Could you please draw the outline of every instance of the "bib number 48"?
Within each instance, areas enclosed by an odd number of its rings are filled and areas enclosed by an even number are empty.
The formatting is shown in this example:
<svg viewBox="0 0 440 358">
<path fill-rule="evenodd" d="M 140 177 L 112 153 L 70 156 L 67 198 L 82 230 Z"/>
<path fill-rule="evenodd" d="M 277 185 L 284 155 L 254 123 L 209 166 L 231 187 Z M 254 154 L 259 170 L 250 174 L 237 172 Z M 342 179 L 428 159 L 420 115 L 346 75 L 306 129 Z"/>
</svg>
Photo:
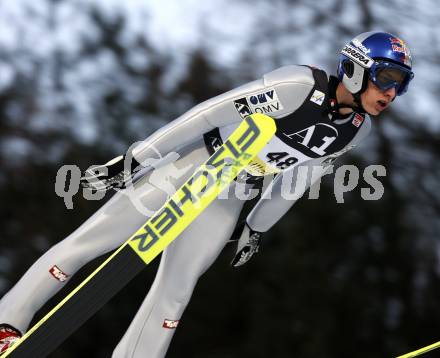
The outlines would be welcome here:
<svg viewBox="0 0 440 358">
<path fill-rule="evenodd" d="M 280 168 L 281 169 L 285 169 L 298 162 L 298 159 L 294 157 L 289 157 L 289 153 L 285 152 L 270 152 L 266 155 L 269 160 L 268 163 L 276 163 L 276 167 Z"/>
</svg>

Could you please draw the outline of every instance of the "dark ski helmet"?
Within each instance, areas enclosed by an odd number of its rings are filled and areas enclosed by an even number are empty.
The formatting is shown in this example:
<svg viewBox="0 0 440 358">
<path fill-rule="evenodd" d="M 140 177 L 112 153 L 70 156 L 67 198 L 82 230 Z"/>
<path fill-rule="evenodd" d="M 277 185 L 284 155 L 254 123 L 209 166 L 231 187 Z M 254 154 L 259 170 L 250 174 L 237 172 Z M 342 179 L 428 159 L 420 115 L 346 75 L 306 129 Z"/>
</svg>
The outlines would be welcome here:
<svg viewBox="0 0 440 358">
<path fill-rule="evenodd" d="M 397 95 L 401 95 L 407 91 L 409 83 L 413 78 L 411 53 L 405 42 L 399 38 L 389 33 L 375 31 L 363 33 L 357 36 L 344 46 L 341 52 L 338 68 L 338 78 L 343 83 L 347 90 L 357 97 L 367 88 L 368 78 L 378 87 L 382 90 L 387 90 L 394 87 Z"/>
</svg>

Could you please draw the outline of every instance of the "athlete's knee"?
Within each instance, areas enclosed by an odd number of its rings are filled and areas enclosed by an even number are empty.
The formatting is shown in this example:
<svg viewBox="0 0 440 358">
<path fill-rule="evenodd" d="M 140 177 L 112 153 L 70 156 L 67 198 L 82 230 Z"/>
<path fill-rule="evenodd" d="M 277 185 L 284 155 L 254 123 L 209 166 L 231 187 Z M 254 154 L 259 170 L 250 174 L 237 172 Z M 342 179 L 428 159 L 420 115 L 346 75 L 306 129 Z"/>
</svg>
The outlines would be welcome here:
<svg viewBox="0 0 440 358">
<path fill-rule="evenodd" d="M 188 304 L 198 280 L 198 277 L 194 277 L 190 278 L 179 277 L 178 281 L 174 278 L 169 282 L 165 282 L 163 287 L 163 291 L 164 295 L 163 299 L 167 299 L 174 302 L 174 303 L 186 306 Z"/>
<path fill-rule="evenodd" d="M 49 271 L 54 277 L 63 282 L 73 275 L 80 267 L 84 265 L 82 258 L 79 254 L 75 254 L 74 249 L 73 251 L 69 242 L 62 241 L 57 244 L 51 247 L 40 260 L 45 267 L 44 270 Z"/>
<path fill-rule="evenodd" d="M 88 243 L 83 236 L 73 233 L 66 238 L 55 245 L 46 253 L 47 258 L 54 261 L 55 264 L 64 266 L 65 270 L 75 271 L 88 262 L 99 256 L 104 252 L 96 245 L 93 245 L 93 239 L 89 237 Z"/>
<path fill-rule="evenodd" d="M 188 304 L 191 298 L 193 291 L 194 290 L 187 290 L 185 291 L 181 291 L 177 293 L 174 297 L 174 302 L 184 307 L 186 307 Z"/>
<path fill-rule="evenodd" d="M 122 242 L 118 238 L 120 233 L 116 233 L 104 227 L 102 223 L 91 224 L 86 222 L 77 229 L 62 241 L 59 244 L 60 249 L 71 257 L 78 257 L 84 264 L 107 252 L 118 247 Z"/>
</svg>

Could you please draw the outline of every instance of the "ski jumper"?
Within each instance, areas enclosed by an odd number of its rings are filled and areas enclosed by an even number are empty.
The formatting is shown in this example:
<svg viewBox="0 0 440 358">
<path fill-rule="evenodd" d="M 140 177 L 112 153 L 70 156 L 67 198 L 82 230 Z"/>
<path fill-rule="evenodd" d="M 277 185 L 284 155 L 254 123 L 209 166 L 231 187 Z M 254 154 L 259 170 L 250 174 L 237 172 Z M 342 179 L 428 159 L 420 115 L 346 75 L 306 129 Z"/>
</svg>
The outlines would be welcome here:
<svg viewBox="0 0 440 358">
<path fill-rule="evenodd" d="M 337 117 L 334 110 L 337 79 L 326 75 L 324 71 L 304 66 L 286 66 L 266 74 L 263 78 L 246 84 L 199 104 L 149 137 L 132 151 L 138 162 L 157 157 L 157 151 L 163 156 L 176 151 L 180 157 L 175 162 L 166 163 L 146 172 L 134 186 L 136 199 L 152 212 L 160 208 L 167 198 L 168 188 L 179 188 L 194 171 L 228 136 L 248 114 L 260 112 L 273 117 L 277 125 L 277 133 L 246 170 L 241 179 L 231 184 L 228 199 L 217 198 L 163 253 L 155 280 L 131 324 L 114 351 L 112 358 L 157 358 L 165 356 L 176 327 L 189 301 L 198 279 L 213 263 L 229 239 L 245 202 L 232 193 L 240 180 L 252 187 L 266 175 L 274 175 L 274 179 L 247 217 L 246 222 L 252 230 L 266 233 L 288 210 L 296 201 L 283 199 L 281 186 L 287 173 L 294 181 L 300 166 L 315 167 L 310 185 L 321 177 L 335 158 L 358 144 L 370 131 L 371 121 L 364 113 L 353 113 L 343 118 Z M 24 332 L 35 313 L 51 297 L 87 262 L 116 248 L 128 239 L 146 220 L 145 215 L 138 211 L 130 198 L 121 191 L 116 194 L 74 232 L 49 250 L 37 260 L 19 281 L 0 301 L 0 323 L 6 323 Z"/>
</svg>

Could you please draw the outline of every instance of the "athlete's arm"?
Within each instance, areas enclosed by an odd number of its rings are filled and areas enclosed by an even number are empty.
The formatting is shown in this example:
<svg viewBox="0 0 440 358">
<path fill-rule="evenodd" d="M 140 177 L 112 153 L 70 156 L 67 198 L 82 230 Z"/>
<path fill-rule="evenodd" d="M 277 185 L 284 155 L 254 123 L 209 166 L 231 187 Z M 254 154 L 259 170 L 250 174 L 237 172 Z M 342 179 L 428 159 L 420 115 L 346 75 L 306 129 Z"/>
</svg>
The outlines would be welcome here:
<svg viewBox="0 0 440 358">
<path fill-rule="evenodd" d="M 319 180 L 331 167 L 322 165 L 323 158 L 316 158 L 277 175 L 273 181 L 266 189 L 257 203 L 247 217 L 246 222 L 251 230 L 263 233 L 267 231 L 286 214 L 286 213 L 306 191 L 311 186 Z"/>
<path fill-rule="evenodd" d="M 310 187 L 319 181 L 323 175 L 330 172 L 332 168 L 331 165 L 339 155 L 360 143 L 368 134 L 371 126 L 368 117 L 365 124 L 348 145 L 343 150 L 338 153 L 331 154 L 325 157 L 313 159 L 292 168 L 288 169 L 277 175 L 264 192 L 255 206 L 248 216 L 239 239 L 235 256 L 231 263 L 232 266 L 237 267 L 242 265 L 249 261 L 254 254 L 258 252 L 263 233 L 269 230 L 277 221 L 283 217 L 286 213 L 306 191 Z"/>
<path fill-rule="evenodd" d="M 304 193 L 307 189 L 321 178 L 330 167 L 330 166 L 320 163 L 324 161 L 320 158 L 303 164 L 301 170 L 298 166 L 277 175 L 270 185 L 268 186 L 240 229 L 242 231 L 238 241 L 236 252 L 231 264 L 235 268 L 243 265 L 248 262 L 259 249 L 263 233 L 269 230 L 291 207 Z"/>
<path fill-rule="evenodd" d="M 167 162 L 169 157 L 177 158 L 172 153 L 178 152 L 183 147 L 201 138 L 203 134 L 215 128 L 234 123 L 239 123 L 242 119 L 234 104 L 234 100 L 253 92 L 264 89 L 265 85 L 264 80 L 260 79 L 249 83 L 206 101 L 196 106 L 184 114 L 160 129 L 143 141 L 136 144 L 131 152 L 113 159 L 105 164 L 91 168 L 84 172 L 81 179 L 81 186 L 100 191 L 105 191 L 113 187 L 124 188 L 126 183 L 131 180 L 135 170 L 140 171 L 144 168 L 159 167 Z"/>
<path fill-rule="evenodd" d="M 309 68 L 302 66 L 285 66 L 266 74 L 263 78 L 246 84 L 204 102 L 196 106 L 165 126 L 143 141 L 137 144 L 128 155 L 128 165 L 126 169 L 125 156 L 121 156 L 110 162 L 100 167 L 101 172 L 92 171 L 84 173 L 82 179 L 83 186 L 105 191 L 112 187 L 124 187 L 126 181 L 131 180 L 130 172 L 132 172 L 134 167 L 139 168 L 139 163 L 145 167 L 151 167 L 152 161 L 158 167 L 167 162 L 165 158 L 172 152 L 179 152 L 183 147 L 196 141 L 201 138 L 203 134 L 215 128 L 223 127 L 241 122 L 243 116 L 237 103 L 245 97 L 274 89 L 279 100 L 279 109 L 273 113 L 273 117 L 283 117 L 295 111 L 302 103 L 314 85 L 314 81 Z"/>
</svg>

